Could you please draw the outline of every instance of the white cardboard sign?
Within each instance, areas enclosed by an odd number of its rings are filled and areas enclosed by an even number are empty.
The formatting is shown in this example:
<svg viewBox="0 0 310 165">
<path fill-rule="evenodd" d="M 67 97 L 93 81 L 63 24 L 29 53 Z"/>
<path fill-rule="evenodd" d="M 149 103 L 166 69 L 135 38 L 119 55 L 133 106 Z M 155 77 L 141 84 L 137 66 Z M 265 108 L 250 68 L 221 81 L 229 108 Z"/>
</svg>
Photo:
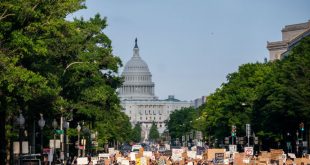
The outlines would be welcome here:
<svg viewBox="0 0 310 165">
<path fill-rule="evenodd" d="M 245 155 L 250 156 L 252 156 L 254 154 L 253 147 L 245 147 L 244 150 Z"/>
<path fill-rule="evenodd" d="M 80 157 L 78 158 L 77 159 L 77 165 L 84 165 L 88 164 L 88 161 L 87 157 Z"/>
</svg>

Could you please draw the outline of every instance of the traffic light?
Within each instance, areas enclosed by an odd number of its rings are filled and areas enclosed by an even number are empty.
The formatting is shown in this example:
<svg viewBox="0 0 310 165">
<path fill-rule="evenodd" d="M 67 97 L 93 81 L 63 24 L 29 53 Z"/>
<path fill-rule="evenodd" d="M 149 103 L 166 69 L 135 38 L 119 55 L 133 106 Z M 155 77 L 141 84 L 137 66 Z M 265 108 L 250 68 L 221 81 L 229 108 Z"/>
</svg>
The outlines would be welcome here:
<svg viewBox="0 0 310 165">
<path fill-rule="evenodd" d="M 232 125 L 232 129 L 231 133 L 233 137 L 236 136 L 236 126 L 234 125 Z"/>
<path fill-rule="evenodd" d="M 301 131 L 304 131 L 304 123 L 302 121 L 299 125 Z"/>
</svg>

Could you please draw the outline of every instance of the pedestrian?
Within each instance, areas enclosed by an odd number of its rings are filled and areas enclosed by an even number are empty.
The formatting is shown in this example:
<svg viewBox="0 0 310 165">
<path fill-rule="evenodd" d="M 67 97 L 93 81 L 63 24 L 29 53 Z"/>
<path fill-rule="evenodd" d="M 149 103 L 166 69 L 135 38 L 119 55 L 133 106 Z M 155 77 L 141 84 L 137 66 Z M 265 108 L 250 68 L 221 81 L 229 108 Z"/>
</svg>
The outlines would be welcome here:
<svg viewBox="0 0 310 165">
<path fill-rule="evenodd" d="M 77 157 L 75 155 L 72 161 L 73 165 L 77 165 Z"/>
<path fill-rule="evenodd" d="M 71 163 L 71 157 L 72 156 L 68 157 L 66 161 L 68 161 L 66 163 L 67 165 L 71 165 L 72 161 Z"/>
<path fill-rule="evenodd" d="M 91 159 L 91 156 L 88 156 L 88 164 L 86 165 L 93 165 L 93 163 Z"/>
</svg>

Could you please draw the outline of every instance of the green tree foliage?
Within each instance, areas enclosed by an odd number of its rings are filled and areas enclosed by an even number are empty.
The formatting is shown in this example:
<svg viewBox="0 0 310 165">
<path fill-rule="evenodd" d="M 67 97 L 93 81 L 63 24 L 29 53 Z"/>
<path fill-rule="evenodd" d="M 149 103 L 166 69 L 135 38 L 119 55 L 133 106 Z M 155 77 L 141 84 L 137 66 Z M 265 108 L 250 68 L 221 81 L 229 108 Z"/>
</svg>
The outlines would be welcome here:
<svg viewBox="0 0 310 165">
<path fill-rule="evenodd" d="M 141 134 L 142 130 L 141 125 L 140 123 L 136 123 L 134 129 L 133 127 L 132 137 L 132 141 L 136 142 L 137 143 L 141 141 Z"/>
<path fill-rule="evenodd" d="M 193 130 L 193 123 L 197 116 L 197 111 L 192 107 L 188 107 L 190 108 L 181 108 L 183 109 L 173 111 L 169 116 L 170 120 L 166 122 L 166 125 L 169 131 L 169 135 L 170 135 L 172 139 L 178 138 L 181 139 L 184 134 L 191 132 L 189 131 Z"/>
<path fill-rule="evenodd" d="M 87 21 L 82 18 L 69 21 L 65 19 L 67 15 L 85 7 L 84 0 L 58 1 L 34 1 L 30 0 L 16 1 L 5 0 L 0 3 L 0 99 L 0 119 L 1 123 L 0 130 L 1 139 L 5 139 L 8 141 L 1 140 L 1 151 L 5 150 L 6 144 L 11 137 L 6 136 L 15 130 L 11 126 L 20 109 L 26 118 L 26 124 L 39 119 L 39 113 L 43 113 L 47 124 L 45 128 L 51 128 L 50 123 L 54 117 L 59 119 L 60 115 L 69 116 L 73 115 L 72 127 L 79 121 L 85 121 L 86 125 L 92 129 L 97 129 L 102 133 L 98 139 L 102 141 L 112 140 L 127 141 L 131 130 L 128 117 L 121 110 L 120 103 L 115 90 L 121 83 L 121 77 L 115 76 L 122 61 L 112 54 L 111 42 L 102 30 L 107 26 L 106 20 L 97 15 Z M 5 154 L 1 153 L 1 162 L 5 162 Z M 5 129 L 7 128 L 7 135 Z"/>
<path fill-rule="evenodd" d="M 149 136 L 149 140 L 155 141 L 156 140 L 159 138 L 159 133 L 156 125 L 155 122 L 153 122 L 151 127 L 150 130 L 148 138 Z"/>
<path fill-rule="evenodd" d="M 282 60 L 274 62 L 266 63 L 245 64 L 239 67 L 238 71 L 227 76 L 227 82 L 222 84 L 216 91 L 208 97 L 207 103 L 202 110 L 196 121 L 206 123 L 193 125 L 195 128 L 203 131 L 206 136 L 214 136 L 220 139 L 230 135 L 232 125 L 237 125 L 237 136 L 245 136 L 245 124 L 248 123 L 252 124 L 252 130 L 261 138 L 266 137 L 278 141 L 283 139 L 287 133 L 294 134 L 298 128 L 299 123 L 303 122 L 308 126 L 310 120 L 309 115 L 310 111 L 309 106 L 310 80 L 309 76 L 310 70 L 310 39 L 307 37 L 293 49 L 287 57 Z"/>
<path fill-rule="evenodd" d="M 260 134 L 268 136 L 273 136 L 277 139 L 281 140 L 287 133 L 294 134 L 298 128 L 300 122 L 303 122 L 307 125 L 309 125 L 310 115 L 310 75 L 310 37 L 307 37 L 292 50 L 287 57 L 280 61 L 276 61 L 273 66 L 273 71 L 266 82 L 262 87 L 257 100 L 255 103 L 255 115 L 260 117 L 255 119 L 254 118 L 254 123 L 258 130 L 260 130 Z"/>
<path fill-rule="evenodd" d="M 223 83 L 221 87 L 217 89 L 215 93 L 212 94 L 208 97 L 207 104 L 201 107 L 200 114 L 195 123 L 205 123 L 203 124 L 195 124 L 194 127 L 199 130 L 203 131 L 205 135 L 209 137 L 213 136 L 219 139 L 223 138 L 230 135 L 232 125 L 237 125 L 237 136 L 244 136 L 245 132 L 244 128 L 246 123 L 251 123 L 253 111 L 253 102 L 257 99 L 257 95 L 260 85 L 264 83 L 266 76 L 271 70 L 270 64 L 253 63 L 255 64 L 245 64 L 239 67 L 238 72 L 232 73 L 227 76 L 227 83 Z"/>
</svg>

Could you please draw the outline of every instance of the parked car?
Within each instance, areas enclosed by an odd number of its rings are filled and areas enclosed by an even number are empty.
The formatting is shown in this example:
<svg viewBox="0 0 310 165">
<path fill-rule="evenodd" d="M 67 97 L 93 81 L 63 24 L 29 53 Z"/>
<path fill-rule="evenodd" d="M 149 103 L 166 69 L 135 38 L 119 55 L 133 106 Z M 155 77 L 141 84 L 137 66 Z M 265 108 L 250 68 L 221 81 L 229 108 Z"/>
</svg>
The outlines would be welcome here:
<svg viewBox="0 0 310 165">
<path fill-rule="evenodd" d="M 120 151 L 122 155 L 126 155 L 130 153 L 132 149 L 132 146 L 127 144 L 124 145 L 123 144 L 120 148 Z"/>
</svg>

